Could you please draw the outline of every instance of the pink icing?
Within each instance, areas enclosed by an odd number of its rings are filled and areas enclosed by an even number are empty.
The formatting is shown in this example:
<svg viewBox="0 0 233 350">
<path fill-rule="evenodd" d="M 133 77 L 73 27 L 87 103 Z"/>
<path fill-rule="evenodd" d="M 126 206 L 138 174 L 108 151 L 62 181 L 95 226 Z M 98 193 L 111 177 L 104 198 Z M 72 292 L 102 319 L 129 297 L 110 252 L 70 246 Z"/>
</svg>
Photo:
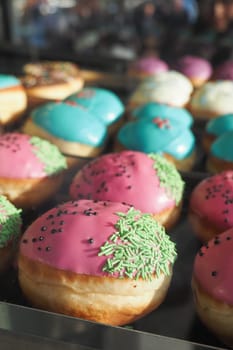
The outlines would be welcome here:
<svg viewBox="0 0 233 350">
<path fill-rule="evenodd" d="M 221 232 L 233 226 L 233 171 L 226 171 L 221 173 L 214 176 L 208 178 L 200 182 L 194 190 L 191 195 L 190 202 L 190 206 L 191 210 L 197 214 L 200 218 L 208 220 L 213 225 Z"/>
<path fill-rule="evenodd" d="M 18 133 L 7 133 L 0 136 L 0 178 L 38 178 L 47 176 L 44 170 L 44 164 L 39 160 L 34 152 L 33 153 L 34 146 L 30 144 L 31 137 L 27 135 Z"/>
<path fill-rule="evenodd" d="M 191 56 L 187 55 L 189 56 L 184 56 L 178 60 L 176 68 L 177 70 L 189 78 L 201 78 L 206 80 L 209 79 L 212 74 L 212 68 L 210 63 L 206 60 L 202 58 L 194 56 Z"/>
<path fill-rule="evenodd" d="M 153 165 L 155 161 L 150 158 L 144 153 L 133 151 L 124 151 L 118 153 L 108 154 L 98 158 L 84 166 L 77 174 L 73 180 L 70 189 L 70 194 L 72 199 L 90 198 L 98 200 L 107 200 L 117 202 L 125 202 L 144 212 L 157 214 L 167 209 L 175 206 L 175 201 L 166 191 L 164 187 L 162 187 Z"/>
<path fill-rule="evenodd" d="M 202 247 L 196 257 L 194 265 L 194 275 L 196 279 L 205 292 L 216 299 L 223 302 L 233 305 L 233 280 L 232 276 L 233 270 L 232 271 L 233 265 L 233 229 L 227 231 L 216 237 L 209 242 L 208 245 Z"/>
<path fill-rule="evenodd" d="M 231 60 L 225 62 L 224 63 L 217 67 L 214 73 L 214 79 L 219 80 L 233 80 L 233 61 Z"/>
<path fill-rule="evenodd" d="M 136 62 L 135 61 L 132 65 L 132 69 L 139 72 L 139 73 L 154 74 L 155 74 L 167 71 L 168 69 L 168 65 L 163 61 L 157 58 L 153 57 L 146 57 L 138 59 Z"/>
<path fill-rule="evenodd" d="M 79 200 L 81 201 L 68 202 L 50 210 L 44 214 L 39 218 L 27 229 L 22 238 L 20 246 L 20 253 L 28 258 L 51 266 L 58 269 L 71 271 L 79 274 L 94 275 L 101 276 L 105 274 L 102 269 L 107 259 L 105 256 L 98 256 L 100 248 L 115 231 L 114 226 L 119 219 L 116 212 L 128 212 L 130 207 L 121 203 L 105 202 L 95 202 L 91 200 Z"/>
</svg>

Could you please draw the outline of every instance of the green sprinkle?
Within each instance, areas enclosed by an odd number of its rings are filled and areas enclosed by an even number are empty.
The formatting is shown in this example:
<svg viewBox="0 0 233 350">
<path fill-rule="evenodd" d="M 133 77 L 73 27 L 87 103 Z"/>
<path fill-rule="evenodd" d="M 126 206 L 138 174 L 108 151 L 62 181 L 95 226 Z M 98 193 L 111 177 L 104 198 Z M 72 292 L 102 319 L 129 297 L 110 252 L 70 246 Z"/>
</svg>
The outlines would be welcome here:
<svg viewBox="0 0 233 350">
<path fill-rule="evenodd" d="M 154 168 L 156 171 L 158 176 L 161 183 L 164 187 L 169 195 L 171 195 L 175 200 L 177 206 L 180 202 L 183 194 L 184 187 L 184 183 L 179 173 L 174 165 L 163 157 L 157 154 L 151 154 L 147 155 L 156 162 L 154 162 Z"/>
<path fill-rule="evenodd" d="M 120 277 L 127 276 L 128 278 L 135 279 L 141 278 L 147 280 L 151 280 L 152 276 L 155 274 L 159 276 L 162 272 L 166 275 L 170 275 L 170 265 L 174 263 L 176 256 L 175 244 L 171 241 L 162 226 L 152 218 L 150 214 L 143 214 L 131 207 L 127 213 L 115 213 L 120 218 L 115 225 L 116 232 L 110 236 L 108 240 L 100 249 L 99 256 L 107 256 L 108 258 L 102 270 L 112 275 L 117 273 Z"/>
<path fill-rule="evenodd" d="M 21 210 L 22 209 L 17 209 L 14 205 L 9 202 L 6 197 L 2 196 L 0 196 L 0 248 L 6 247 L 9 241 L 13 241 L 17 239 L 19 237 L 21 230 L 22 221 L 20 216 Z"/>
<path fill-rule="evenodd" d="M 66 160 L 64 156 L 62 155 L 57 147 L 49 142 L 45 140 L 43 140 L 38 137 L 34 136 L 35 137 L 31 137 L 30 142 L 34 147 L 34 152 L 37 157 L 44 163 L 45 169 L 46 174 L 50 175 L 55 174 L 67 168 Z"/>
</svg>

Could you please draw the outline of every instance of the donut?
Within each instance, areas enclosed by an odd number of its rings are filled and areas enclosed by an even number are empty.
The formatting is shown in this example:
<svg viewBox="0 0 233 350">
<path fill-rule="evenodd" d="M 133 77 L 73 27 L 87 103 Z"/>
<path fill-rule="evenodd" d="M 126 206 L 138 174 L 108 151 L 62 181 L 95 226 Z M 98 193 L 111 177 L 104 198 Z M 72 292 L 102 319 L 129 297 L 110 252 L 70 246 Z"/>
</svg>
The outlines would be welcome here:
<svg viewBox="0 0 233 350">
<path fill-rule="evenodd" d="M 133 118 L 139 119 L 144 118 L 153 119 L 157 117 L 164 117 L 168 119 L 172 119 L 177 122 L 182 124 L 187 127 L 191 127 L 193 123 L 193 118 L 192 116 L 186 109 L 182 108 L 174 107 L 164 104 L 162 104 L 154 102 L 151 102 L 146 104 L 139 107 L 132 111 L 131 119 L 135 119 Z"/>
<path fill-rule="evenodd" d="M 205 150 L 208 153 L 212 144 L 218 137 L 227 132 L 232 130 L 233 132 L 233 114 L 225 114 L 227 115 L 222 115 L 214 119 L 209 120 L 207 124 L 206 125 L 204 134 L 202 139 L 202 143 Z"/>
<path fill-rule="evenodd" d="M 25 88 L 27 94 L 30 107 L 34 107 L 40 104 L 55 100 L 61 100 L 78 91 L 83 87 L 84 82 L 79 69 L 76 65 L 70 62 L 48 61 L 41 61 L 43 62 L 28 63 L 23 66 L 23 70 L 24 74 L 21 78 L 21 82 Z"/>
<path fill-rule="evenodd" d="M 156 57 L 151 56 L 147 56 L 145 57 L 141 57 L 130 63 L 128 67 L 128 72 L 127 72 L 130 77 L 143 78 L 151 76 L 154 76 L 163 72 L 165 72 L 169 70 L 168 66 L 166 62 Z"/>
<path fill-rule="evenodd" d="M 30 116 L 21 129 L 27 134 L 41 137 L 55 144 L 59 148 L 62 153 L 72 156 L 80 156 L 85 157 L 96 156 L 103 150 L 107 135 L 106 127 L 102 122 L 86 109 L 79 105 L 73 101 L 66 101 L 62 102 L 51 102 L 37 108 L 32 111 Z"/>
<path fill-rule="evenodd" d="M 183 107 L 189 102 L 190 96 L 193 90 L 193 87 L 191 83 L 185 76 L 178 72 L 174 71 L 168 71 L 159 74 L 154 77 L 150 77 L 143 80 L 136 89 L 131 96 L 128 102 L 128 109 L 131 110 L 146 103 L 150 102 L 154 102 L 166 104 L 176 107 Z"/>
<path fill-rule="evenodd" d="M 129 149 L 149 153 L 159 153 L 175 164 L 178 169 L 183 171 L 190 170 L 193 166 L 195 162 L 195 138 L 190 128 L 188 128 L 185 124 L 179 123 L 175 120 L 166 118 L 162 116 L 160 117 L 138 119 L 127 123 L 121 127 L 117 135 L 116 150 Z"/>
<path fill-rule="evenodd" d="M 89 199 L 128 203 L 143 212 L 152 214 L 154 218 L 164 225 L 169 228 L 176 222 L 179 216 L 182 203 L 182 199 L 184 184 L 179 174 L 173 165 L 161 156 L 153 154 L 147 155 L 141 152 L 129 151 L 122 151 L 124 152 L 106 154 L 86 164 L 74 177 L 70 186 L 70 195 L 72 199 L 80 199 L 84 198 Z"/>
<path fill-rule="evenodd" d="M 189 214 L 189 219 L 194 231 L 202 241 L 206 242 L 211 239 L 216 235 L 232 227 L 233 227 L 233 208 L 232 204 L 233 194 L 233 171 L 228 170 L 213 176 L 210 176 L 201 181 L 193 190 L 190 197 Z"/>
<path fill-rule="evenodd" d="M 5 196 L 0 196 L 0 273 L 5 272 L 10 265 L 14 256 L 16 249 L 16 244 L 19 238 L 21 231 L 22 222 L 21 215 L 21 209 L 17 209 L 13 204 L 9 202 Z"/>
<path fill-rule="evenodd" d="M 109 90 L 101 88 L 93 87 L 89 87 L 83 89 L 77 93 L 73 94 L 66 99 L 66 101 L 71 101 L 76 103 L 82 107 L 86 109 L 103 123 L 107 127 L 109 132 L 112 133 L 114 132 L 118 125 L 124 112 L 124 107 L 121 101 L 118 96 Z"/>
<path fill-rule="evenodd" d="M 208 119 L 215 118 L 221 115 L 233 113 L 233 106 L 232 102 L 233 96 L 233 81 L 218 81 L 216 82 L 209 82 L 205 83 L 202 87 L 195 91 L 192 97 L 189 105 L 189 109 L 192 115 L 195 117 L 203 119 Z"/>
<path fill-rule="evenodd" d="M 207 161 L 207 170 L 212 173 L 217 173 L 226 170 L 232 170 L 233 168 L 233 131 L 230 131 L 223 134 L 214 141 L 211 146 Z"/>
<path fill-rule="evenodd" d="M 231 228 L 220 235 L 214 238 L 201 248 L 195 259 L 193 271 L 192 286 L 195 304 L 198 315 L 205 325 L 221 340 L 232 348 L 233 344 L 233 285 L 232 280 L 233 252 L 233 229 Z"/>
<path fill-rule="evenodd" d="M 27 106 L 27 98 L 26 93 L 19 79 L 18 80 L 15 76 L 9 75 L 0 74 L 0 125 L 4 125 L 3 126 L 12 122 L 19 118 L 25 111 Z"/>
<path fill-rule="evenodd" d="M 233 80 L 233 60 L 227 60 L 222 63 L 215 68 L 213 76 L 213 79 L 218 80 Z"/>
<path fill-rule="evenodd" d="M 4 195 L 15 205 L 20 208 L 27 209 L 31 208 L 40 204 L 49 198 L 58 190 L 62 182 L 64 169 L 66 168 L 66 161 L 55 145 L 53 145 L 48 142 L 37 137 L 33 137 L 15 132 L 10 133 L 6 133 L 0 136 L 0 195 Z"/>
<path fill-rule="evenodd" d="M 175 64 L 175 69 L 186 76 L 192 83 L 195 88 L 197 88 L 201 86 L 207 81 L 208 81 L 212 74 L 212 67 L 210 63 L 205 59 L 197 56 L 187 55 L 180 57 Z"/>
<path fill-rule="evenodd" d="M 143 214 L 131 207 L 120 203 L 86 200 L 63 203 L 45 213 L 29 226 L 21 240 L 19 252 L 19 280 L 22 291 L 26 297 L 34 306 L 44 309 L 111 325 L 123 325 L 134 321 L 155 309 L 164 300 L 172 275 L 172 266 L 176 256 L 175 245 L 166 234 L 164 228 L 160 225 L 148 214 Z"/>
</svg>

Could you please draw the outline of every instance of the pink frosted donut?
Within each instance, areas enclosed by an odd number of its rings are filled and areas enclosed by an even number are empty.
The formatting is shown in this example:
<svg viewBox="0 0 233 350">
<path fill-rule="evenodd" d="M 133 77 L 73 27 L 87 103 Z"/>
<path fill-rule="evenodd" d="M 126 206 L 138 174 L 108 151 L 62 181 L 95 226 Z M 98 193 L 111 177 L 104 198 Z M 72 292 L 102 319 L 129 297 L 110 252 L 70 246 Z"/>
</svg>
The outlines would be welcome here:
<svg viewBox="0 0 233 350">
<path fill-rule="evenodd" d="M 158 74 L 162 72 L 168 71 L 168 66 L 166 62 L 158 58 L 154 57 L 142 57 L 132 63 L 129 67 L 129 75 L 135 75 L 133 76 L 143 77 L 152 76 Z"/>
<path fill-rule="evenodd" d="M 61 183 L 63 170 L 66 168 L 66 160 L 56 147 L 50 143 L 37 137 L 32 137 L 24 134 L 13 132 L 15 133 L 7 133 L 0 136 L 0 195 L 4 195 L 13 203 L 17 206 L 23 208 L 28 208 L 38 204 L 50 197 L 52 193 L 56 192 Z"/>
<path fill-rule="evenodd" d="M 135 151 L 123 151 L 121 152 L 104 155 L 87 164 L 77 173 L 72 182 L 70 188 L 70 195 L 72 199 L 92 198 L 98 200 L 121 202 L 127 203 L 144 212 L 151 213 L 161 223 L 166 225 L 166 227 L 170 227 L 176 220 L 180 211 L 182 197 L 184 184 L 174 165 L 161 156 L 153 154 L 148 155 L 144 153 Z"/>
<path fill-rule="evenodd" d="M 233 60 L 228 60 L 224 62 L 217 67 L 216 68 L 214 72 L 213 78 L 216 80 L 233 80 Z"/>
<path fill-rule="evenodd" d="M 159 224 L 148 214 L 144 214 L 127 205 L 120 203 L 86 200 L 67 202 L 56 207 L 43 214 L 25 232 L 21 240 L 19 256 L 19 281 L 25 295 L 34 305 L 46 309 L 105 323 L 116 324 L 124 324 L 136 319 L 152 310 L 163 300 L 171 278 L 172 267 L 176 254 L 174 245 L 166 234 L 164 228 Z"/>
<path fill-rule="evenodd" d="M 200 250 L 196 257 L 194 265 L 192 285 L 194 293 L 197 312 L 202 320 L 206 325 L 211 330 L 228 345 L 233 345 L 233 281 L 232 277 L 233 271 L 233 227 L 220 235 L 215 237 L 204 246 Z"/>
<path fill-rule="evenodd" d="M 188 55 L 182 57 L 177 61 L 176 66 L 176 70 L 180 72 L 190 79 L 195 87 L 199 87 L 200 86 L 204 83 L 211 77 L 212 73 L 212 67 L 210 63 L 206 60 L 200 57 Z"/>
<path fill-rule="evenodd" d="M 194 189 L 191 195 L 190 202 L 189 218 L 195 232 L 202 241 L 208 241 L 216 235 L 232 227 L 233 227 L 233 171 L 226 171 L 205 179 L 198 184 Z"/>
</svg>

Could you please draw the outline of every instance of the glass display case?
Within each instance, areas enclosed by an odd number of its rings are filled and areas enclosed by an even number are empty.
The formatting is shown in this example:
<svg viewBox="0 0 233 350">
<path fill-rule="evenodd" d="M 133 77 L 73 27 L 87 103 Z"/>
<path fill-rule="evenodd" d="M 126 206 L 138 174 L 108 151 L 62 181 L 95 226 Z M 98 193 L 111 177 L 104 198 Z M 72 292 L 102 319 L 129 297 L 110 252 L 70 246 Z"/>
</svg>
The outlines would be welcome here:
<svg viewBox="0 0 233 350">
<path fill-rule="evenodd" d="M 35 61 L 40 59 L 67 60 L 79 63 L 81 67 L 106 71 L 124 76 L 129 62 L 138 56 L 142 49 L 152 50 L 154 54 L 164 52 L 160 44 L 164 39 L 166 43 L 179 47 L 179 43 L 175 41 L 169 36 L 174 27 L 181 32 L 181 43 L 189 34 L 190 25 L 195 21 L 197 14 L 196 8 L 191 6 L 192 15 L 188 16 L 186 12 L 181 14 L 178 23 L 172 14 L 171 1 L 157 1 L 155 6 L 144 11 L 144 0 L 8 0 L 3 0 L 0 5 L 0 34 L 1 48 L 0 65 L 1 73 L 8 73 L 20 75 L 23 64 L 30 60 Z M 179 258 L 175 265 L 172 283 L 165 301 L 157 310 L 130 325 L 123 327 L 112 327 L 80 319 L 38 310 L 30 306 L 23 296 L 18 284 L 17 270 L 13 268 L 0 278 L 0 347 L 5 350 L 17 348 L 19 350 L 28 348 L 32 350 L 42 349 L 111 350 L 127 349 L 144 350 L 183 350 L 228 349 L 214 335 L 209 332 L 197 317 L 194 307 L 191 283 L 192 270 L 194 257 L 200 246 L 187 219 L 188 202 L 190 194 L 195 185 L 207 175 L 203 170 L 203 157 L 199 147 L 201 143 L 199 134 L 204 126 L 200 123 L 195 130 L 198 146 L 196 171 L 181 174 L 186 183 L 183 211 L 178 225 L 170 232 L 172 240 L 176 242 Z M 132 92 L 132 85 L 123 80 L 119 86 L 115 75 L 115 86 L 111 85 L 111 89 L 125 102 Z M 33 211 L 28 214 L 26 222 L 31 222 L 33 218 L 61 200 L 67 200 L 67 194 L 62 190 L 53 199 L 37 212 Z M 98 87 L 110 87 L 110 81 L 98 81 Z M 146 15 L 156 20 L 151 26 Z M 182 19 L 185 31 L 178 25 Z M 87 159 L 81 159 L 80 164 L 86 163 Z"/>
</svg>

